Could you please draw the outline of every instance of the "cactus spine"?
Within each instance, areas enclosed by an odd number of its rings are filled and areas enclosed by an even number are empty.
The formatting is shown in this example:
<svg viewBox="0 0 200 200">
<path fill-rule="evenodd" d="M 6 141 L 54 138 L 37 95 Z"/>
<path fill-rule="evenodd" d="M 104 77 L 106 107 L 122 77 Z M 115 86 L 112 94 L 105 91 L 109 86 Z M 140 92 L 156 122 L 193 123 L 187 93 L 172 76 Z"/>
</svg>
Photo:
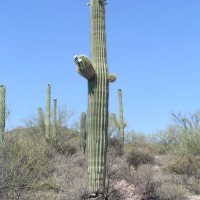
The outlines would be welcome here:
<svg viewBox="0 0 200 200">
<path fill-rule="evenodd" d="M 0 85 L 0 142 L 3 142 L 4 138 L 5 124 L 5 107 L 6 109 L 5 103 L 6 89 L 4 85 Z"/>
<path fill-rule="evenodd" d="M 123 119 L 123 114 L 122 99 L 122 90 L 120 89 L 118 89 L 118 107 L 119 117 L 118 122 L 119 134 L 119 138 L 123 146 L 124 142 L 124 128 L 126 125 Z"/>
<path fill-rule="evenodd" d="M 84 154 L 85 154 L 86 146 L 86 138 L 87 140 L 86 136 L 87 138 L 86 133 L 86 113 L 84 112 L 81 113 L 80 126 L 80 147 Z"/>
<path fill-rule="evenodd" d="M 115 77 L 109 78 L 107 64 L 106 45 L 105 22 L 105 0 L 90 0 L 91 38 L 91 62 L 87 57 L 82 55 L 74 57 L 75 61 L 78 66 L 78 72 L 84 77 L 88 80 L 88 109 L 87 132 L 88 135 L 87 140 L 87 151 L 88 173 L 89 191 L 100 191 L 100 193 L 104 193 L 105 185 L 106 158 L 107 148 L 107 139 L 108 117 L 108 110 L 109 80 L 113 80 L 117 78 Z"/>
<path fill-rule="evenodd" d="M 51 116 L 50 111 L 51 113 L 50 109 L 51 105 L 50 103 L 51 97 L 51 88 L 50 84 L 47 84 L 46 102 L 46 106 L 45 121 L 45 136 L 48 141 L 50 138 L 50 122 L 51 124 L 50 119 L 50 114 Z"/>
<path fill-rule="evenodd" d="M 53 135 L 55 138 L 57 131 L 57 99 L 53 99 L 54 104 L 53 115 Z"/>
</svg>

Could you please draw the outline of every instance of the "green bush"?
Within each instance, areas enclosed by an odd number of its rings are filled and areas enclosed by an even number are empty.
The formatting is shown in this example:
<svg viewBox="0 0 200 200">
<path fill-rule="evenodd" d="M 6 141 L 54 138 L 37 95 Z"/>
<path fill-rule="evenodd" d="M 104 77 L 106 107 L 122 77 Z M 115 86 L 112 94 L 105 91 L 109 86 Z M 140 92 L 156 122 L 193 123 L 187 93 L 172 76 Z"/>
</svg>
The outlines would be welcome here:
<svg viewBox="0 0 200 200">
<path fill-rule="evenodd" d="M 12 198 L 16 199 L 25 198 L 28 193 L 38 190 L 42 189 L 42 187 L 51 176 L 51 172 L 53 169 L 51 164 L 51 160 L 47 157 L 48 148 L 45 144 L 44 140 L 35 139 L 29 136 L 29 132 L 23 131 L 23 132 L 16 135 L 17 136 L 12 135 L 6 139 L 5 143 L 1 144 L 0 149 L 0 174 L 1 178 L 0 183 L 0 199 L 7 199 Z"/>
<path fill-rule="evenodd" d="M 173 113 L 173 116 L 174 120 L 178 126 L 180 131 L 179 131 L 177 139 L 177 152 L 180 153 L 185 154 L 199 155 L 200 153 L 200 110 L 198 110 L 193 113 L 186 114 L 182 114 L 180 111 L 178 114 Z"/>
<path fill-rule="evenodd" d="M 187 175 L 195 175 L 198 171 L 200 168 L 200 158 L 198 157 L 187 155 L 186 155 L 177 158 L 168 165 L 167 165 L 166 169 L 173 173 Z"/>
<path fill-rule="evenodd" d="M 150 164 L 154 163 L 154 157 L 152 153 L 146 148 L 135 148 L 131 150 L 130 151 L 127 156 L 126 160 L 128 164 L 136 168 L 137 169 L 139 165 L 146 164 Z"/>
<path fill-rule="evenodd" d="M 64 155 L 66 157 L 74 155 L 77 151 L 79 147 L 77 136 L 76 134 L 65 131 L 61 131 L 63 132 L 59 132 L 55 137 L 50 140 L 49 140 L 48 144 L 52 147 L 60 154 Z"/>
</svg>

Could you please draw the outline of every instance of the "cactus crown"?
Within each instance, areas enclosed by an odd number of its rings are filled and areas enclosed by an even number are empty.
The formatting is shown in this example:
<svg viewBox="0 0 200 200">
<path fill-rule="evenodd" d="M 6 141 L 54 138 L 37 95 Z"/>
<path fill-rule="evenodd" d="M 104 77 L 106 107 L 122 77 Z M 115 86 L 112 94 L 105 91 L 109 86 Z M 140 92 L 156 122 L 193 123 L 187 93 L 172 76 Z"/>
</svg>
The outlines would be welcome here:
<svg viewBox="0 0 200 200">
<path fill-rule="evenodd" d="M 106 4 L 106 0 L 91 0 L 91 4 L 90 2 L 91 6 L 93 4 L 105 5 Z"/>
</svg>

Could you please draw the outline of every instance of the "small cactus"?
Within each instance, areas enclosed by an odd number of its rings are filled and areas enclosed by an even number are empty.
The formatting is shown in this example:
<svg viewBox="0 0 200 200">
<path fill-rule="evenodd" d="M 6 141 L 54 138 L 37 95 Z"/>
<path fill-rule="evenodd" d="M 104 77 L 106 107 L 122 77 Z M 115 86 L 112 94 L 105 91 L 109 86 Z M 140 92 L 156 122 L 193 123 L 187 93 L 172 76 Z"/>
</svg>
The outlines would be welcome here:
<svg viewBox="0 0 200 200">
<path fill-rule="evenodd" d="M 86 145 L 86 138 L 87 140 L 86 136 L 87 138 L 86 127 L 86 113 L 84 112 L 81 113 L 80 126 L 80 148 L 83 152 L 85 155 Z"/>
<path fill-rule="evenodd" d="M 4 138 L 5 124 L 5 110 L 6 108 L 5 103 L 6 89 L 4 85 L 0 85 L 0 142 L 3 142 Z"/>
</svg>

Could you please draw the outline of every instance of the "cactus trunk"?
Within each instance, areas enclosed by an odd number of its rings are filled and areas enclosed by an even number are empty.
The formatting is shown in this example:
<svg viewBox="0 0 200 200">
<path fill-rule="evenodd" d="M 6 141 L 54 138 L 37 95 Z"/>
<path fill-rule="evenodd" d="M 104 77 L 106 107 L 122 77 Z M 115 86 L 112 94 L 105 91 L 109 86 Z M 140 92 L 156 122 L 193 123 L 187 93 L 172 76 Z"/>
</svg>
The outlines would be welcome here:
<svg viewBox="0 0 200 200">
<path fill-rule="evenodd" d="M 4 138 L 5 124 L 5 107 L 6 109 L 5 103 L 6 89 L 4 85 L 1 85 L 0 88 L 0 142 L 3 142 Z"/>
<path fill-rule="evenodd" d="M 51 116 L 50 111 L 51 104 L 50 106 L 51 92 L 51 88 L 50 84 L 47 84 L 47 88 L 46 99 L 46 106 L 45 121 L 45 136 L 48 141 L 50 138 L 50 114 Z"/>
<path fill-rule="evenodd" d="M 101 191 L 103 194 L 105 187 L 106 158 L 107 148 L 107 137 L 108 115 L 108 95 L 109 91 L 108 84 L 108 74 L 106 52 L 106 46 L 105 23 L 105 9 L 104 2 L 100 1 L 91 0 L 90 12 L 91 14 L 91 61 L 93 65 L 96 72 L 95 78 L 89 81 L 89 96 L 88 105 L 89 103 L 88 112 L 88 164 L 89 186 L 90 191 Z"/>
</svg>

